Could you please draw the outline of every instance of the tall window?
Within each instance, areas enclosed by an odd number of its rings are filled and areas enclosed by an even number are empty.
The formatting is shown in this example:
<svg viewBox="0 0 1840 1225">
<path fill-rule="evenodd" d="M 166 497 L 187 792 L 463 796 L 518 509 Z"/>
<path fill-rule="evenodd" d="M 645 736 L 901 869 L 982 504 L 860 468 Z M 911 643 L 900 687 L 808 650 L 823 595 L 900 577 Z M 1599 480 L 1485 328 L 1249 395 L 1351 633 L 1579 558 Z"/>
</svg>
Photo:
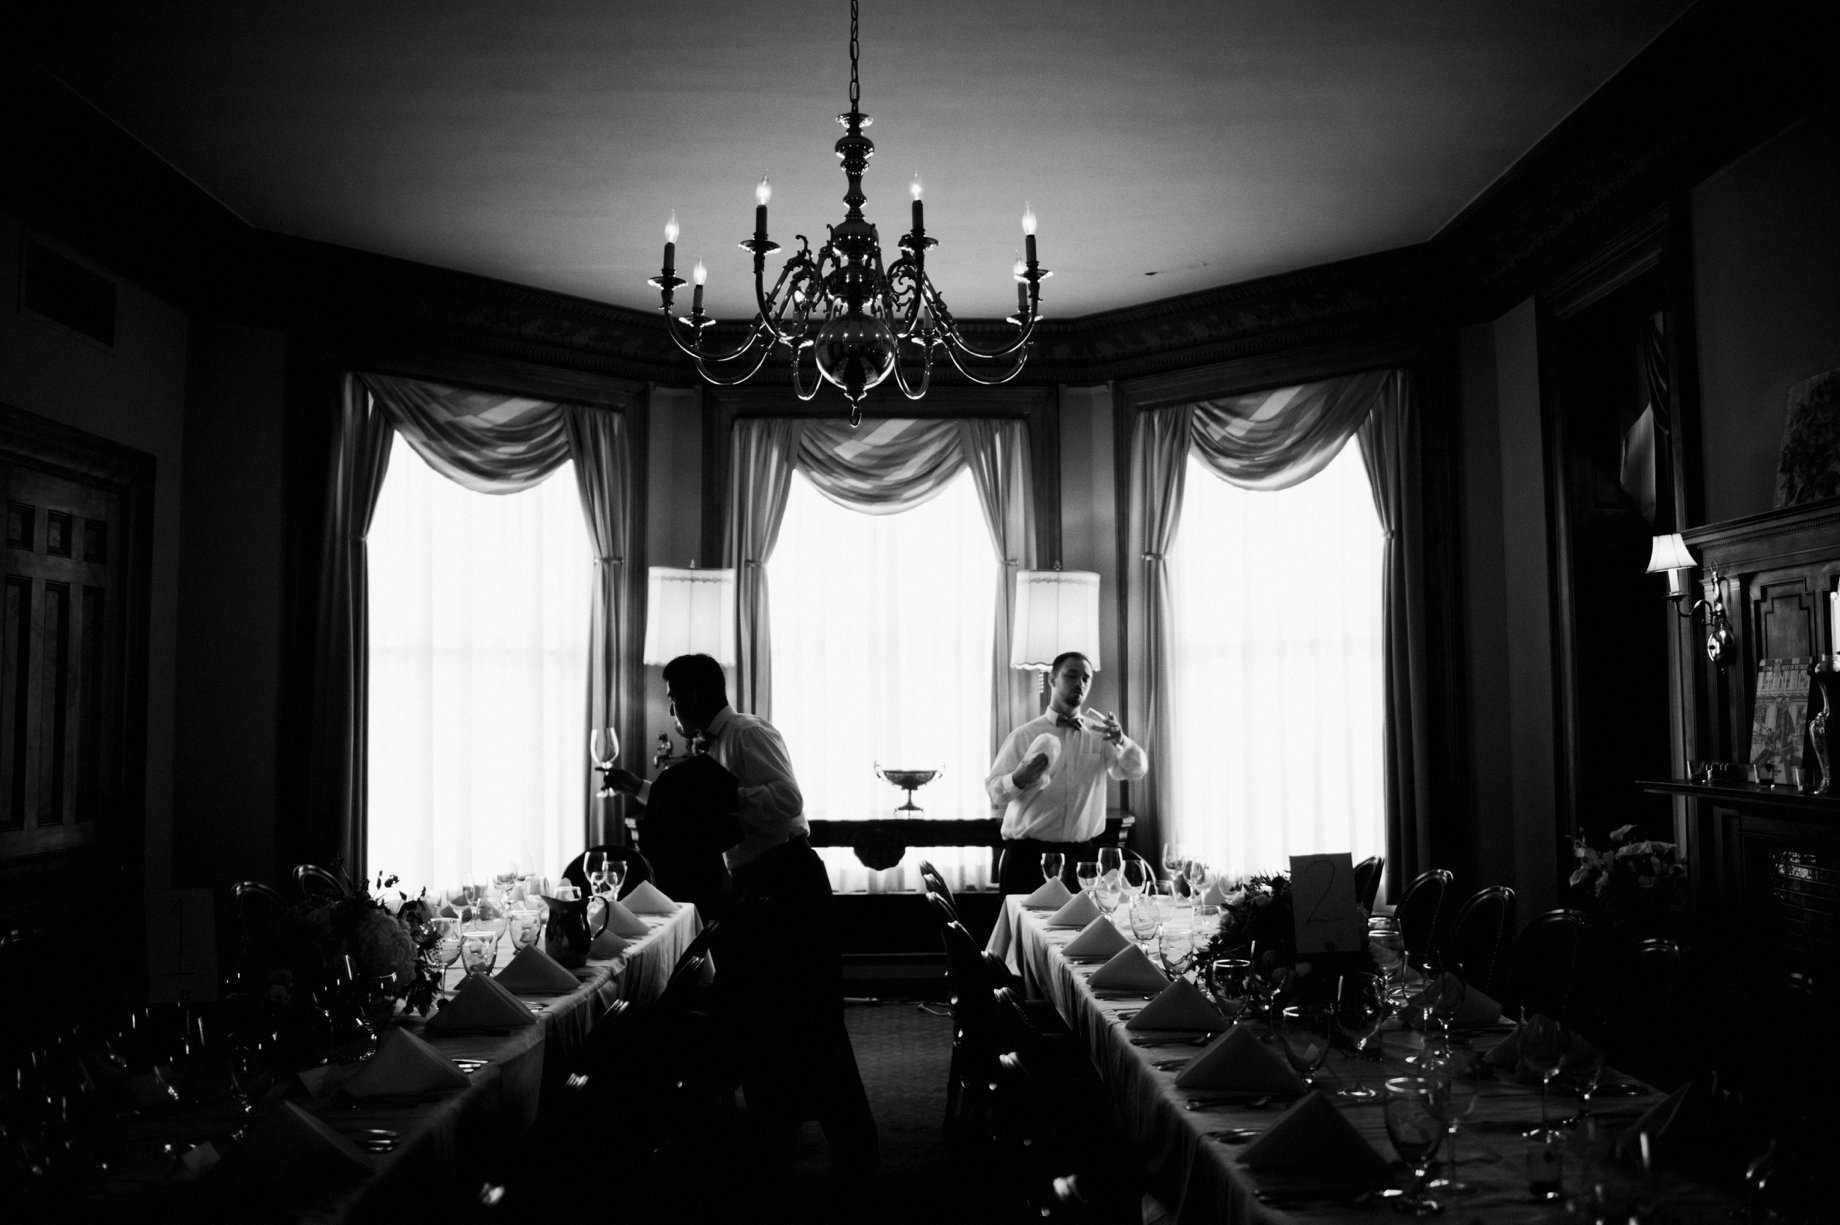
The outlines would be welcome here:
<svg viewBox="0 0 1840 1225">
<path fill-rule="evenodd" d="M 556 872 L 583 844 L 584 802 L 581 767 L 593 566 L 572 464 L 566 462 L 537 487 L 505 496 L 474 493 L 435 473 L 398 435 L 369 536 L 368 863 L 407 882 L 457 884 L 466 872 L 488 873 L 515 859 L 529 871 Z"/>
<path fill-rule="evenodd" d="M 784 734 L 810 818 L 854 819 L 894 815 L 905 794 L 875 776 L 874 765 L 908 769 L 944 767 L 944 775 L 919 790 L 914 799 L 933 818 L 986 817 L 990 807 L 982 785 L 990 757 L 990 714 L 996 563 L 972 479 L 966 471 L 921 506 L 893 515 L 870 515 L 833 503 L 796 472 L 769 571 L 774 723 Z M 839 888 L 907 888 L 904 872 L 869 873 L 848 849 L 823 851 Z M 935 864 L 967 884 L 988 878 L 989 850 L 926 852 Z"/>
<path fill-rule="evenodd" d="M 1176 775 L 1171 781 L 1171 834 L 1216 869 L 1236 874 L 1288 868 L 1288 855 L 1349 850 L 1357 860 L 1384 851 L 1384 810 L 1381 533 L 1358 447 L 1351 441 L 1327 468 L 1301 484 L 1276 492 L 1245 491 L 1218 478 L 1191 457 L 1170 569 L 1174 624 L 1171 664 Z"/>
</svg>

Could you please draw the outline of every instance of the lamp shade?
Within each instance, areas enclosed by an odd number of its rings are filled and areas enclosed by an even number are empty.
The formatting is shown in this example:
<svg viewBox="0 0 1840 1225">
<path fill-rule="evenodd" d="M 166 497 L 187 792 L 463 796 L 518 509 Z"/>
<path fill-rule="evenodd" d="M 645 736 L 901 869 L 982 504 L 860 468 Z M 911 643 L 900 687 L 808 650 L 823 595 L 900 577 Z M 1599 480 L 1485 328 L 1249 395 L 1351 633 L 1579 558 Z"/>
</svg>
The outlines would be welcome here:
<svg viewBox="0 0 1840 1225">
<path fill-rule="evenodd" d="M 1071 650 L 1083 654 L 1096 672 L 1100 668 L 1099 575 L 1093 572 L 1024 570 L 1018 573 L 1010 665 L 1015 668 L 1049 670 L 1055 657 Z"/>
<path fill-rule="evenodd" d="M 1698 565 L 1680 533 L 1656 535 L 1653 539 L 1652 549 L 1646 572 L 1651 573 L 1693 568 Z"/>
<path fill-rule="evenodd" d="M 709 654 L 725 667 L 734 665 L 736 573 L 733 569 L 686 569 L 651 567 L 648 572 L 648 611 L 643 655 L 645 663 L 662 665 L 683 654 Z"/>
</svg>

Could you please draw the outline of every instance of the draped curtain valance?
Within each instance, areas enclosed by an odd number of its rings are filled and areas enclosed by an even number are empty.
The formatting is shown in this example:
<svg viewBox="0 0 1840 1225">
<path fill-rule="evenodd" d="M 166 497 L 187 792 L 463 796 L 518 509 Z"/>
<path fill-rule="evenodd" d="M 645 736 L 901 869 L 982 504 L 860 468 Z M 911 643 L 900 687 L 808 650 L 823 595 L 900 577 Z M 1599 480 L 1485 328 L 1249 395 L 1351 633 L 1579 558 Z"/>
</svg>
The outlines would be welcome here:
<svg viewBox="0 0 1840 1225">
<path fill-rule="evenodd" d="M 970 466 L 997 560 L 997 624 L 993 629 L 992 719 L 995 737 L 1034 714 L 1027 679 L 1008 667 L 1016 568 L 1034 564 L 1032 487 L 1027 424 L 1010 418 L 866 420 L 854 430 L 838 419 L 742 418 L 735 422 L 728 487 L 729 513 L 725 536 L 725 564 L 738 568 L 737 599 L 738 664 L 735 700 L 738 708 L 771 717 L 770 616 L 765 568 L 777 539 L 793 469 L 803 472 L 821 493 L 842 505 L 871 514 L 897 514 L 935 497 L 963 468 Z"/>
<path fill-rule="evenodd" d="M 568 459 L 575 460 L 575 471 L 596 572 L 584 727 L 614 725 L 629 743 L 640 742 L 639 704 L 630 689 L 637 671 L 629 576 L 625 572 L 635 518 L 629 433 L 623 409 L 559 403 L 378 374 L 352 373 L 343 379 L 334 430 L 317 633 L 313 782 L 315 809 L 329 823 L 325 837 L 314 840 L 360 877 L 364 875 L 367 717 L 368 608 L 365 539 L 387 471 L 392 432 L 398 432 L 435 470 L 475 492 L 504 495 L 533 487 Z M 584 758 L 583 788 L 591 798 L 594 790 Z"/>
</svg>

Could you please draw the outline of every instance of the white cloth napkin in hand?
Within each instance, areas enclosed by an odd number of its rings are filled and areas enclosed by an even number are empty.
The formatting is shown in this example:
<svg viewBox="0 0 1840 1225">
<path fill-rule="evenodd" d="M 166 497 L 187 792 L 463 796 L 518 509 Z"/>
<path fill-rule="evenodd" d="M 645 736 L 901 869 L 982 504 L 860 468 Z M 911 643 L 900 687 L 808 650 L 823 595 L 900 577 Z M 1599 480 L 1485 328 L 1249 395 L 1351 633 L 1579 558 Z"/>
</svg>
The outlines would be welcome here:
<svg viewBox="0 0 1840 1225">
<path fill-rule="evenodd" d="M 517 995 L 549 995 L 571 993 L 579 987 L 580 981 L 573 973 L 558 963 L 536 944 L 519 951 L 506 966 L 495 975 L 496 982 Z"/>
<path fill-rule="evenodd" d="M 1229 1028 L 1228 1023 L 1196 987 L 1185 978 L 1178 977 L 1126 1024 L 1126 1028 L 1133 1031 L 1157 1030 L 1219 1033 Z"/>
<path fill-rule="evenodd" d="M 1044 787 L 1050 780 L 1062 751 L 1061 740 L 1053 732 L 1043 732 L 1034 739 L 1024 753 L 1020 764 L 1025 765 L 1039 755 L 1045 754 L 1048 758 L 1046 768 L 1035 784 L 1036 788 Z"/>
<path fill-rule="evenodd" d="M 428 1022 L 428 1029 L 446 1033 L 511 1028 L 534 1024 L 536 1019 L 519 999 L 494 979 L 479 975 L 468 975 L 454 995 Z"/>
<path fill-rule="evenodd" d="M 466 1087 L 468 1079 L 451 1061 L 407 1029 L 399 1027 L 389 1030 L 376 1051 L 357 1074 L 343 1084 L 342 1091 L 352 1097 L 407 1096 L 434 1094 Z"/>
<path fill-rule="evenodd" d="M 1049 928 L 1086 928 L 1094 919 L 1102 917 L 1097 907 L 1086 893 L 1082 892 L 1073 897 L 1045 921 Z"/>
<path fill-rule="evenodd" d="M 1163 991 L 1168 985 L 1168 978 L 1133 944 L 1128 944 L 1096 971 L 1088 981 L 1094 991 L 1114 991 L 1138 993 Z"/>
<path fill-rule="evenodd" d="M 649 881 L 640 881 L 619 900 L 633 914 L 673 915 L 676 910 L 676 903 Z"/>
<path fill-rule="evenodd" d="M 1077 937 L 1062 949 L 1062 955 L 1068 958 L 1104 958 L 1108 959 L 1130 943 L 1119 931 L 1109 918 L 1101 915 L 1087 924 Z"/>
<path fill-rule="evenodd" d="M 1293 1106 L 1281 1119 L 1242 1151 L 1241 1160 L 1251 1170 L 1318 1177 L 1341 1185 L 1391 1185 L 1392 1179 L 1388 1161 L 1356 1131 L 1339 1109 L 1321 1092 L 1311 1092 Z"/>
<path fill-rule="evenodd" d="M 1036 909 L 1057 910 L 1071 900 L 1072 894 L 1058 876 L 1046 882 L 1024 898 L 1021 905 L 1026 908 Z"/>
<path fill-rule="evenodd" d="M 1296 1097 L 1306 1091 L 1305 1084 L 1284 1058 L 1271 1047 L 1260 1042 L 1246 1026 L 1238 1026 L 1212 1042 L 1177 1075 L 1176 1087 L 1191 1090 L 1211 1090 Z"/>
</svg>

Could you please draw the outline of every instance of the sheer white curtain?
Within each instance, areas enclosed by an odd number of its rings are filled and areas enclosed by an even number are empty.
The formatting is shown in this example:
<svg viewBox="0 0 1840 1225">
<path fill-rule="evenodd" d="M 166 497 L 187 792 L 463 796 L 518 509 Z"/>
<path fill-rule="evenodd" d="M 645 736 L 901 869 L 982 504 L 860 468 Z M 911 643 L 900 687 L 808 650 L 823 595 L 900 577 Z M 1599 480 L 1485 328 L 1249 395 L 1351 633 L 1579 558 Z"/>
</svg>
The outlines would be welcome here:
<svg viewBox="0 0 1840 1225">
<path fill-rule="evenodd" d="M 993 606 L 992 545 L 968 470 L 928 501 L 902 513 L 871 516 L 823 497 L 802 473 L 795 473 L 769 572 L 772 595 L 773 721 L 785 737 L 811 819 L 852 819 L 894 815 L 905 794 L 874 774 L 875 762 L 894 768 L 945 768 L 944 775 L 917 791 L 915 799 L 930 818 L 973 818 L 990 814 L 981 779 L 989 764 Z M 958 886 L 989 883 L 990 852 L 982 848 L 910 850 L 900 867 L 872 873 L 847 849 L 823 850 L 835 888 L 877 892 L 913 889 L 912 864 L 924 854 Z"/>
<path fill-rule="evenodd" d="M 1288 869 L 1288 855 L 1350 850 L 1356 859 L 1385 852 L 1382 638 L 1382 534 L 1358 447 L 1347 445 L 1323 471 L 1290 488 L 1273 492 L 1236 488 L 1190 457 L 1177 534 L 1169 561 L 1174 627 L 1169 678 L 1178 776 L 1172 779 L 1166 837 L 1186 844 L 1192 856 L 1231 874 Z"/>
<path fill-rule="evenodd" d="M 553 876 L 581 847 L 584 824 L 581 760 L 594 570 L 572 464 L 566 461 L 538 485 L 519 494 L 491 495 L 472 492 L 434 472 L 398 435 L 369 535 L 368 862 L 374 870 L 398 874 L 409 887 L 457 885 L 464 874 L 488 875 L 509 861 Z"/>
</svg>

